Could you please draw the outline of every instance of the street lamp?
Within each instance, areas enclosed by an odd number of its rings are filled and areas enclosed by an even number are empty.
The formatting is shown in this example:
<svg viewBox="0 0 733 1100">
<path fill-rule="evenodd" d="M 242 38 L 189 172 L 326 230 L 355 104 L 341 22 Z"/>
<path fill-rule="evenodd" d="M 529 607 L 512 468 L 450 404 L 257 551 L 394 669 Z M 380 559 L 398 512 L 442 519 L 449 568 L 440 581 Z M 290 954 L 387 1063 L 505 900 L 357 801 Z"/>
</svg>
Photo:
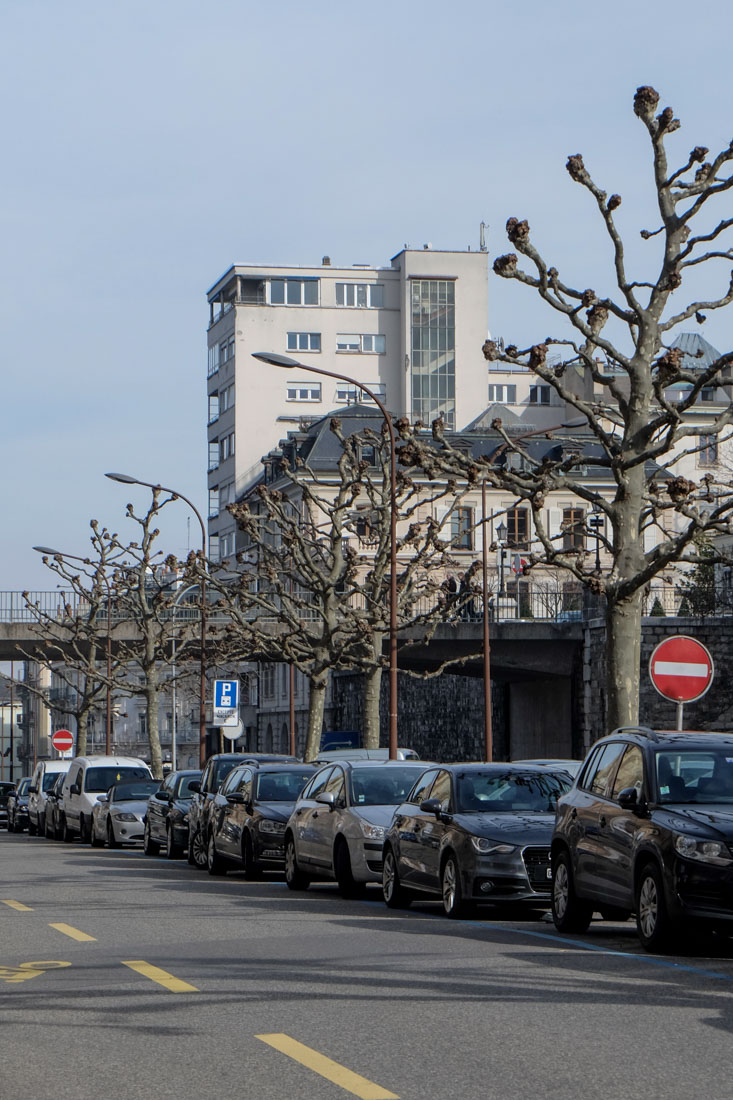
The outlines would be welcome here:
<svg viewBox="0 0 733 1100">
<path fill-rule="evenodd" d="M 105 476 L 112 480 L 125 484 L 137 485 L 170 494 L 174 499 L 179 498 L 188 504 L 198 519 L 201 528 L 202 544 L 201 550 L 202 562 L 202 571 L 199 585 L 201 605 L 200 654 L 200 719 L 199 756 L 200 768 L 204 767 L 206 760 L 206 711 L 205 707 L 206 687 L 206 633 L 207 627 L 206 604 L 206 576 L 205 572 L 206 554 L 206 528 L 201 514 L 191 500 L 179 491 L 168 488 L 157 483 L 152 483 L 119 473 L 107 473 Z"/>
<path fill-rule="evenodd" d="M 487 516 L 486 481 L 482 478 L 482 585 L 483 607 L 483 641 L 484 675 L 484 753 L 486 762 L 491 762 L 493 753 L 492 708 L 490 666 L 490 641 L 488 591 L 488 546 L 486 530 Z"/>
<path fill-rule="evenodd" d="M 107 755 L 111 755 L 112 732 L 111 727 L 111 586 L 104 570 L 100 568 L 95 572 L 104 582 L 107 589 L 107 626 L 106 649 L 106 733 L 105 750 Z M 49 547 L 39 546 L 33 546 L 34 551 L 50 556 L 62 559 L 66 558 L 79 561 L 90 566 L 93 564 L 90 559 L 71 554 L 65 554 Z"/>
<path fill-rule="evenodd" d="M 288 370 L 301 370 L 343 381 L 360 389 L 372 399 L 382 414 L 388 432 L 390 444 L 390 590 L 389 609 L 390 613 L 389 630 L 389 759 L 396 759 L 397 755 L 397 544 L 396 532 L 397 510 L 396 475 L 396 439 L 392 417 L 379 397 L 367 386 L 350 376 L 305 364 L 292 358 L 276 353 L 253 353 L 253 357 L 263 362 Z"/>
<path fill-rule="evenodd" d="M 499 595 L 500 601 L 504 596 L 504 550 L 506 543 L 508 532 L 506 524 L 502 521 L 497 528 L 497 540 L 499 548 L 500 581 L 499 590 Z"/>
<path fill-rule="evenodd" d="M 588 526 L 593 528 L 596 540 L 595 557 L 595 572 L 600 574 L 601 565 L 600 564 L 600 546 L 601 530 L 604 525 L 604 518 L 599 506 L 596 502 L 592 508 L 592 515 L 588 521 Z"/>
</svg>

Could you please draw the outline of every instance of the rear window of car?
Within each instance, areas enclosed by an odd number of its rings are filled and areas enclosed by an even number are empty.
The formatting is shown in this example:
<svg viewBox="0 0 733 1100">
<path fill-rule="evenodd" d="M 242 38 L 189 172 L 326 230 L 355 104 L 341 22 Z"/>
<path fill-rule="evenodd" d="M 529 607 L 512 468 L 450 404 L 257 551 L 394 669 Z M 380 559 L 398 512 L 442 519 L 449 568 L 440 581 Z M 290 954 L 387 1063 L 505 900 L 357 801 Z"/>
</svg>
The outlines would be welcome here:
<svg viewBox="0 0 733 1100">
<path fill-rule="evenodd" d="M 137 780 L 150 780 L 150 774 L 147 769 L 141 767 L 109 766 L 101 766 L 88 768 L 84 780 L 84 791 L 91 793 L 105 793 L 112 785 L 122 781 Z M 158 783 L 153 789 L 157 789 Z"/>
<path fill-rule="evenodd" d="M 156 781 L 152 780 L 147 781 L 131 782 L 117 784 L 110 789 L 110 801 L 114 802 L 127 801 L 143 800 L 148 798 L 160 788 L 160 784 Z"/>
</svg>

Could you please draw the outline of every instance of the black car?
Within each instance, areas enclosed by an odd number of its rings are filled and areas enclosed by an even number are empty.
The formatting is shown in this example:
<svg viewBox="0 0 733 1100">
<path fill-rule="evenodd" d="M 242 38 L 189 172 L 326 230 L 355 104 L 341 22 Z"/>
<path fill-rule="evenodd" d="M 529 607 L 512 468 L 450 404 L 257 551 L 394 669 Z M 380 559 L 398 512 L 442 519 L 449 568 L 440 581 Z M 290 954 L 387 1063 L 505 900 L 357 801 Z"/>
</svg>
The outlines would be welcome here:
<svg viewBox="0 0 733 1100">
<path fill-rule="evenodd" d="M 572 785 L 568 773 L 539 765 L 488 764 L 456 764 L 431 768 L 423 773 L 402 805 L 397 807 L 383 847 L 383 895 L 388 907 L 406 907 L 417 894 L 441 897 L 446 916 L 463 916 L 474 902 L 517 903 L 548 907 L 550 903 L 550 845 L 557 799 Z"/>
<path fill-rule="evenodd" d="M 571 790 L 559 802 L 552 844 L 553 880 L 552 908 L 555 925 L 562 932 L 585 931 L 595 911 L 608 919 L 625 919 L 635 912 L 639 937 L 647 951 L 663 950 L 673 945 L 683 927 L 693 921 L 712 922 L 733 931 L 733 734 L 655 731 L 644 727 L 622 728 L 593 746 Z"/>
<path fill-rule="evenodd" d="M 193 797 L 189 811 L 188 863 L 204 869 L 207 865 L 209 830 L 209 815 L 210 805 L 224 780 L 236 765 L 251 762 L 294 762 L 294 757 L 276 754 L 244 753 L 213 754 L 207 761 L 202 774 L 200 782 L 192 782 Z"/>
<path fill-rule="evenodd" d="M 10 796 L 15 790 L 15 782 L 10 782 L 0 781 L 0 825 L 7 825 L 8 817 L 8 800 Z"/>
<path fill-rule="evenodd" d="M 62 840 L 64 831 L 63 808 L 63 786 L 66 776 L 62 771 L 57 777 L 53 785 L 47 794 L 44 817 L 40 819 L 39 833 L 50 839 Z"/>
<path fill-rule="evenodd" d="M 29 786 L 31 781 L 29 777 L 24 777 L 19 780 L 18 786 L 8 793 L 7 804 L 7 828 L 9 832 L 23 832 L 28 826 L 29 819 L 28 812 Z"/>
<path fill-rule="evenodd" d="M 202 773 L 196 770 L 170 772 L 161 788 L 150 797 L 146 813 L 143 845 L 144 853 L 152 855 L 158 854 L 162 846 L 168 859 L 181 858 L 187 850 L 189 833 L 188 816 L 194 792 L 190 784 L 200 781 Z"/>
<path fill-rule="evenodd" d="M 257 877 L 264 868 L 284 868 L 284 837 L 286 824 L 301 790 L 314 774 L 315 766 L 311 764 L 252 763 L 236 767 L 222 785 L 214 799 L 211 809 L 207 864 L 210 875 L 225 873 L 229 867 L 242 867 L 249 878 Z"/>
</svg>

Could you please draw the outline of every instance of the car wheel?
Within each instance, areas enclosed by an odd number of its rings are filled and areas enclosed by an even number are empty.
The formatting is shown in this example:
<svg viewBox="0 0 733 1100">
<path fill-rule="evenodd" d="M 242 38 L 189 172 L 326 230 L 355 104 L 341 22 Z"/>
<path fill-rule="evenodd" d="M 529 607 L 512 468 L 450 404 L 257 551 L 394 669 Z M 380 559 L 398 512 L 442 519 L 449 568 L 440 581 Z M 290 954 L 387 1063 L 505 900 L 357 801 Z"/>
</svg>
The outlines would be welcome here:
<svg viewBox="0 0 733 1100">
<path fill-rule="evenodd" d="M 37 835 L 37 826 L 29 819 L 29 823 L 28 827 L 29 835 L 33 836 Z"/>
<path fill-rule="evenodd" d="M 441 890 L 444 912 L 449 918 L 458 919 L 466 915 L 470 905 L 463 898 L 459 867 L 455 855 L 449 853 L 444 863 L 441 878 Z"/>
<path fill-rule="evenodd" d="M 562 851 L 553 857 L 552 904 L 552 915 L 555 926 L 560 932 L 583 932 L 589 927 L 592 918 L 593 909 L 591 904 L 577 897 L 574 887 L 569 852 Z"/>
<path fill-rule="evenodd" d="M 352 872 L 349 848 L 345 839 L 341 838 L 337 842 L 334 852 L 333 860 L 334 874 L 342 897 L 349 898 L 362 897 L 365 893 L 365 884 L 355 880 Z"/>
<path fill-rule="evenodd" d="M 107 841 L 106 841 L 108 849 L 117 849 L 121 847 L 120 843 L 116 840 L 112 823 L 108 821 L 106 832 Z"/>
<path fill-rule="evenodd" d="M 412 894 L 402 886 L 399 876 L 397 865 L 397 860 L 391 847 L 387 847 L 384 854 L 382 888 L 384 900 L 388 907 L 398 909 L 410 907 L 412 899 Z"/>
<path fill-rule="evenodd" d="M 90 822 L 90 836 L 89 840 L 92 847 L 94 848 L 103 847 L 104 842 L 98 838 L 94 825 L 93 818 Z"/>
<path fill-rule="evenodd" d="M 216 851 L 215 838 L 213 831 L 208 840 L 206 865 L 209 874 L 213 876 L 226 874 L 226 866 L 224 862 Z"/>
<path fill-rule="evenodd" d="M 670 949 L 674 939 L 675 927 L 668 913 L 661 874 L 656 863 L 648 863 L 643 868 L 638 878 L 636 892 L 636 914 L 638 935 L 643 947 L 648 951 L 661 953 Z"/>
<path fill-rule="evenodd" d="M 294 838 L 290 835 L 286 837 L 285 850 L 285 873 L 286 883 L 289 889 L 295 891 L 307 890 L 311 880 L 298 867 Z"/>
<path fill-rule="evenodd" d="M 242 855 L 243 869 L 246 877 L 250 879 L 257 879 L 261 877 L 262 873 L 260 865 L 255 859 L 253 845 L 251 838 L 248 834 L 245 834 L 243 844 Z"/>
<path fill-rule="evenodd" d="M 69 826 L 66 818 L 64 814 L 61 825 L 62 840 L 66 843 L 70 843 L 74 840 L 74 835 Z"/>
<path fill-rule="evenodd" d="M 192 865 L 200 869 L 206 868 L 207 864 L 207 844 L 201 830 L 197 829 L 190 841 L 190 850 L 192 858 L 190 861 Z"/>
<path fill-rule="evenodd" d="M 165 855 L 170 860 L 178 859 L 183 855 L 183 850 L 174 842 L 173 831 L 169 824 L 166 829 L 166 842 Z"/>
<path fill-rule="evenodd" d="M 144 827 L 143 846 L 143 850 L 146 855 L 154 856 L 158 854 L 160 845 L 151 839 L 149 823 L 146 820 Z"/>
</svg>

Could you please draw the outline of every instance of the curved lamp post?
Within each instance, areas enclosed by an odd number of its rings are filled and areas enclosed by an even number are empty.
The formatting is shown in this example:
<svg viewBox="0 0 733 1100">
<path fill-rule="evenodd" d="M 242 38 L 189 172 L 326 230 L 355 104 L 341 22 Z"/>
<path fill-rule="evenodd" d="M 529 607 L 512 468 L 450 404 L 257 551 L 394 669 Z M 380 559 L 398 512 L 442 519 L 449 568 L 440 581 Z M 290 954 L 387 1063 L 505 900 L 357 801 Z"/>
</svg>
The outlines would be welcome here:
<svg viewBox="0 0 733 1100">
<path fill-rule="evenodd" d="M 367 394 L 379 409 L 384 419 L 390 442 L 390 588 L 389 611 L 389 759 L 396 759 L 397 755 L 397 553 L 396 522 L 397 518 L 396 467 L 396 440 L 392 416 L 378 396 L 367 386 L 350 376 L 305 364 L 290 357 L 274 353 L 253 353 L 254 359 L 288 370 L 304 371 L 346 382 Z"/>
<path fill-rule="evenodd" d="M 112 744 L 111 729 L 111 588 L 105 572 L 101 569 L 98 574 L 103 579 L 107 589 L 107 626 L 106 649 L 106 673 L 107 677 L 106 692 L 106 735 L 105 750 L 107 755 L 111 755 Z M 39 546 L 33 546 L 34 551 L 50 556 L 75 560 L 92 565 L 91 559 L 71 554 L 66 554 L 49 547 Z"/>
<path fill-rule="evenodd" d="M 108 473 L 104 475 L 112 480 L 125 484 L 138 485 L 170 494 L 173 498 L 179 498 L 189 505 L 199 521 L 202 539 L 202 572 L 199 586 L 201 603 L 200 658 L 200 681 L 199 762 L 202 770 L 206 761 L 206 712 L 205 708 L 206 686 L 206 633 L 207 627 L 206 604 L 206 580 L 205 573 L 206 551 L 206 527 L 199 511 L 190 499 L 178 491 L 159 484 L 145 481 L 121 473 Z"/>
</svg>

